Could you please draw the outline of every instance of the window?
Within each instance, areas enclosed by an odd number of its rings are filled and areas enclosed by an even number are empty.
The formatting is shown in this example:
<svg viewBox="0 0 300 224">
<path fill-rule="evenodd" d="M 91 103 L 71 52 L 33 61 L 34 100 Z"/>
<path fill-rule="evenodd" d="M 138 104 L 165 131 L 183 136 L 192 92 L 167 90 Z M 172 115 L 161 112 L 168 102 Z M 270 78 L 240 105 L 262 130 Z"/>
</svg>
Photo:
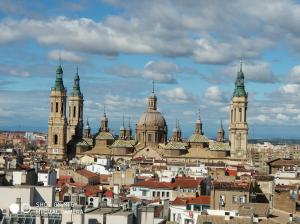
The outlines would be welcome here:
<svg viewBox="0 0 300 224">
<path fill-rule="evenodd" d="M 242 122 L 242 108 L 239 108 L 240 122 Z"/>
<path fill-rule="evenodd" d="M 157 197 L 160 197 L 160 192 L 158 190 L 157 195 Z"/>
<path fill-rule="evenodd" d="M 58 113 L 58 102 L 56 102 L 56 113 Z"/>
<path fill-rule="evenodd" d="M 169 197 L 169 192 L 166 192 L 166 197 Z"/>
<path fill-rule="evenodd" d="M 147 193 L 144 189 L 142 192 L 142 196 L 146 196 L 147 194 Z"/>
<path fill-rule="evenodd" d="M 78 113 L 78 117 L 81 118 L 81 107 L 79 105 Z"/>
<path fill-rule="evenodd" d="M 74 106 L 73 109 L 73 117 L 76 117 L 76 106 Z"/>
<path fill-rule="evenodd" d="M 162 192 L 162 197 L 164 197 L 165 196 L 165 192 Z"/>
<path fill-rule="evenodd" d="M 234 122 L 236 122 L 236 109 L 234 109 Z"/>
<path fill-rule="evenodd" d="M 191 205 L 189 203 L 186 207 L 187 210 L 191 210 Z"/>
<path fill-rule="evenodd" d="M 153 197 L 155 197 L 155 191 L 153 191 L 152 194 Z"/>
<path fill-rule="evenodd" d="M 211 208 L 210 207 L 209 205 L 202 205 L 202 210 L 206 210 Z"/>
<path fill-rule="evenodd" d="M 148 134 L 148 142 L 152 142 L 152 134 Z"/>
<path fill-rule="evenodd" d="M 194 205 L 194 211 L 201 211 L 201 205 Z"/>
<path fill-rule="evenodd" d="M 240 196 L 240 201 L 241 205 L 243 203 L 245 203 L 245 196 Z"/>
<path fill-rule="evenodd" d="M 53 112 L 53 103 L 51 101 L 51 112 Z"/>
<path fill-rule="evenodd" d="M 64 114 L 64 103 L 62 101 L 61 106 L 61 114 Z"/>
<path fill-rule="evenodd" d="M 233 195 L 232 198 L 232 203 L 235 204 L 238 202 L 238 197 L 235 195 Z"/>
<path fill-rule="evenodd" d="M 225 205 L 225 195 L 220 195 L 219 203 L 221 207 L 224 207 Z"/>
<path fill-rule="evenodd" d="M 58 144 L 58 135 L 56 133 L 54 136 L 54 143 L 55 145 Z"/>
</svg>

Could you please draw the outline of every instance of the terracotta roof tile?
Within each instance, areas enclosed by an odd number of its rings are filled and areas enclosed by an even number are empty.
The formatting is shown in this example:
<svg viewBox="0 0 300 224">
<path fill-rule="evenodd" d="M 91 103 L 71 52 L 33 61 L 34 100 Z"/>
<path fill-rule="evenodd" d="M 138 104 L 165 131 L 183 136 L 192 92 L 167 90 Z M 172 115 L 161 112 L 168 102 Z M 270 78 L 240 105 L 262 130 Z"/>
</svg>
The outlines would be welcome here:
<svg viewBox="0 0 300 224">
<path fill-rule="evenodd" d="M 80 169 L 75 171 L 77 172 L 77 173 L 81 175 L 86 177 L 87 178 L 91 178 L 98 177 L 98 174 L 91 172 L 85 169 Z"/>
</svg>

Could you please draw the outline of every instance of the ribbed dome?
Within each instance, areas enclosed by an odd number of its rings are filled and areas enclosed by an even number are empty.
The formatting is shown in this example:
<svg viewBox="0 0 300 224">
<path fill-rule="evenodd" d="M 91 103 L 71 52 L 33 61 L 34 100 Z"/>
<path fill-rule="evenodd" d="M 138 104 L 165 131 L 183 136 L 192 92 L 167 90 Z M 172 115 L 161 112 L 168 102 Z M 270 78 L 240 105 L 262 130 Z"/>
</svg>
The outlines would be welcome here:
<svg viewBox="0 0 300 224">
<path fill-rule="evenodd" d="M 137 124 L 137 125 L 142 126 L 142 125 L 151 126 L 155 126 L 164 127 L 166 126 L 166 122 L 164 118 L 160 112 L 158 111 L 147 111 L 142 114 Z"/>
</svg>

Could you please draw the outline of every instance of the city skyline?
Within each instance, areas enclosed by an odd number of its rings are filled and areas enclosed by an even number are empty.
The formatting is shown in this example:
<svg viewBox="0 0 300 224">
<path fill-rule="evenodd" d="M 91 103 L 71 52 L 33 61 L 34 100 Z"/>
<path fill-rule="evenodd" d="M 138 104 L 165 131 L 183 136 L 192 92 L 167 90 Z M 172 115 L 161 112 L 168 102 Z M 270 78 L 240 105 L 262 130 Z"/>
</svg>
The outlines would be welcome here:
<svg viewBox="0 0 300 224">
<path fill-rule="evenodd" d="M 4 1 L 0 3 L 0 28 L 4 31 L 0 36 L 1 62 L 0 121 L 1 129 L 47 130 L 47 118 L 49 114 L 49 95 L 55 79 L 55 72 L 60 54 L 64 71 L 64 82 L 69 94 L 78 65 L 84 99 L 84 118 L 89 117 L 94 133 L 98 128 L 105 104 L 111 127 L 117 135 L 123 116 L 130 117 L 133 127 L 142 112 L 147 109 L 147 98 L 152 90 L 152 79 L 156 82 L 155 88 L 158 98 L 158 108 L 166 118 L 170 134 L 178 118 L 185 137 L 193 131 L 198 109 L 201 108 L 201 117 L 206 135 L 215 137 L 221 120 L 224 121 L 225 130 L 228 135 L 229 105 L 233 90 L 240 59 L 244 60 L 243 67 L 246 83 L 246 90 L 249 94 L 249 138 L 270 137 L 296 138 L 300 128 L 300 106 L 298 102 L 299 93 L 300 67 L 297 60 L 299 53 L 296 22 L 300 11 L 299 1 L 254 2 L 253 7 L 245 7 L 246 1 L 232 2 L 225 6 L 217 2 L 207 4 L 196 1 L 185 4 L 155 1 L 151 2 L 130 1 L 125 5 L 120 1 L 85 1 L 70 3 L 55 2 L 48 8 L 47 3 L 35 2 L 28 3 Z"/>
</svg>

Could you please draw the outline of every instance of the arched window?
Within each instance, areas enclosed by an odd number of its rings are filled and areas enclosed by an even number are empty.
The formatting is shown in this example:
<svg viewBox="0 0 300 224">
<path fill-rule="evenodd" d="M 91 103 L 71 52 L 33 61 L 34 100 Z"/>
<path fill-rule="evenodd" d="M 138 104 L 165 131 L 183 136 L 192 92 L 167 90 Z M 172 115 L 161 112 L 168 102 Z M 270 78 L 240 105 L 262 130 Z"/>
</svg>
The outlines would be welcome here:
<svg viewBox="0 0 300 224">
<path fill-rule="evenodd" d="M 56 133 L 54 136 L 54 143 L 55 145 L 58 144 L 58 135 Z"/>
<path fill-rule="evenodd" d="M 58 113 L 58 102 L 56 102 L 56 113 Z"/>
<path fill-rule="evenodd" d="M 152 134 L 148 134 L 148 142 L 152 142 Z"/>
<path fill-rule="evenodd" d="M 76 106 L 74 106 L 73 109 L 73 117 L 76 117 Z"/>
</svg>

